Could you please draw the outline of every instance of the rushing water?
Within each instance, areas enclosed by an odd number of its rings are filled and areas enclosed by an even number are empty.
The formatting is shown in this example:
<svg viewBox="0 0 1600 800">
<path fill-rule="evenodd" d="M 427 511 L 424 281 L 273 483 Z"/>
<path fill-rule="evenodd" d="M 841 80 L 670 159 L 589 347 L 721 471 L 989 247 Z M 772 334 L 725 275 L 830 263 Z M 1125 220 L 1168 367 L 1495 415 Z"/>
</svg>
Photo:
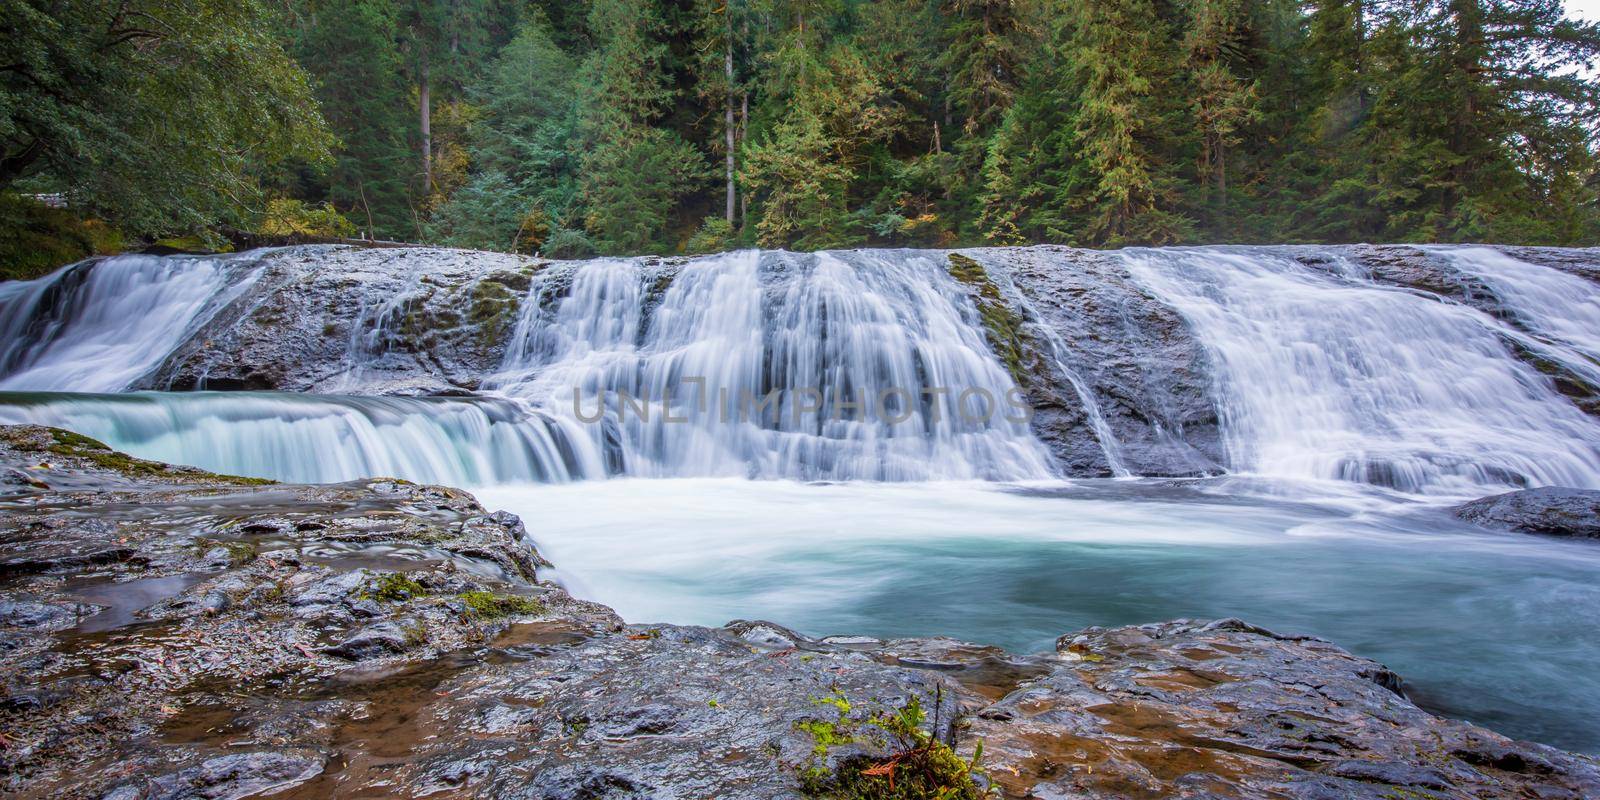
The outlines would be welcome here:
<svg viewBox="0 0 1600 800">
<path fill-rule="evenodd" d="M 547 272 L 531 290 L 502 370 L 490 385 L 575 421 L 604 417 L 587 425 L 589 445 L 624 474 L 649 477 L 710 475 L 842 480 L 1024 479 L 1050 476 L 1049 456 L 1029 432 L 1024 418 L 1003 407 L 1013 382 L 991 354 L 965 294 L 934 254 L 853 252 L 806 255 L 749 251 L 695 260 L 681 269 L 644 320 L 650 272 L 631 259 L 590 262 L 570 274 Z M 571 280 L 570 292 L 551 315 L 540 299 L 546 281 Z"/>
<path fill-rule="evenodd" d="M 377 476 L 399 477 L 415 481 L 460 486 L 527 481 L 558 482 L 605 476 L 601 465 L 567 444 L 576 432 L 564 430 L 561 422 L 514 400 L 321 396 L 263 392 L 98 394 L 0 393 L 0 424 L 46 424 L 70 429 L 145 458 L 200 467 L 214 471 L 294 482 L 325 483 Z"/>
<path fill-rule="evenodd" d="M 1257 249 L 1132 250 L 1123 254 L 1135 275 L 1183 313 L 1218 362 L 1217 398 L 1233 468 L 1267 476 L 1358 481 L 1423 492 L 1469 493 L 1476 487 L 1519 484 L 1600 488 L 1600 424 L 1561 397 L 1545 377 L 1508 354 L 1504 326 L 1481 312 L 1418 293 L 1374 285 L 1358 277 L 1354 268 L 1340 274 L 1308 268 L 1285 252 Z M 1555 270 L 1527 265 L 1534 274 Z"/>
<path fill-rule="evenodd" d="M 1279 630 L 1319 634 L 1401 671 L 1423 704 L 1521 736 L 1600 753 L 1600 645 L 1590 634 L 1600 617 L 1600 549 L 1592 544 L 1490 533 L 1450 519 L 1449 503 L 1526 484 L 1600 487 L 1600 428 L 1512 350 L 1532 350 L 1582 375 L 1600 375 L 1600 294 L 1588 280 L 1481 248 L 1431 248 L 1428 255 L 1490 285 L 1511 318 L 1504 320 L 1421 292 L 1378 285 L 1335 249 L 1306 264 L 1301 248 L 1134 249 L 1117 254 L 1142 289 L 1180 314 L 1213 361 L 1213 391 L 1234 477 L 1190 481 L 1124 480 L 1065 483 L 1029 426 L 960 393 L 974 389 L 1002 408 L 1012 379 L 991 348 L 980 313 L 939 252 L 737 253 L 672 263 L 620 258 L 554 265 L 533 274 L 502 363 L 478 398 L 411 398 L 235 392 L 93 394 L 127 391 L 231 303 L 248 301 L 261 259 L 124 257 L 71 268 L 38 282 L 0 286 L 0 413 L 0 421 L 62 425 L 142 456 L 240 474 L 314 483 L 386 475 L 473 488 L 489 506 L 519 512 L 575 592 L 616 606 L 628 619 L 717 624 L 733 617 L 769 617 L 811 633 L 942 634 L 1035 651 L 1074 627 L 1236 615 Z M 390 373 L 395 322 L 409 313 L 432 256 L 420 252 L 405 274 L 383 273 L 383 290 L 362 295 L 349 332 L 341 386 L 358 391 L 371 371 Z M 978 254 L 1071 390 L 1114 472 L 1127 472 L 1095 388 L 1071 370 L 1070 346 L 1008 282 L 1004 251 Z"/>
<path fill-rule="evenodd" d="M 94 392 L 121 390 L 156 367 L 197 328 L 246 289 L 259 275 L 259 253 L 241 257 L 168 257 L 129 255 L 73 265 L 37 281 L 0 284 L 0 388 Z"/>
</svg>

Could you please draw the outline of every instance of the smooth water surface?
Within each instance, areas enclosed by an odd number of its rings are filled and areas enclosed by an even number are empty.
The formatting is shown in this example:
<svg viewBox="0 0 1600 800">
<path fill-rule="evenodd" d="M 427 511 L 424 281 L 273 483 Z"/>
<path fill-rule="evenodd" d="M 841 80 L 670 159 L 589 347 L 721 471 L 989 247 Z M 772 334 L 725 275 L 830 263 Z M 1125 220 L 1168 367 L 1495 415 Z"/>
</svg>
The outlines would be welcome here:
<svg viewBox="0 0 1600 800">
<path fill-rule="evenodd" d="M 882 484 L 809 484 L 705 479 L 604 481 L 560 486 L 493 487 L 475 490 L 486 506 L 518 513 L 574 593 L 615 607 L 627 620 L 719 625 L 735 618 L 770 618 L 812 635 L 949 636 L 1025 651 L 1049 651 L 1057 635 L 1088 626 L 1236 616 L 1281 632 L 1315 634 L 1387 665 L 1407 678 L 1410 695 L 1425 707 L 1518 736 L 1585 752 L 1600 752 L 1600 641 L 1600 547 L 1596 543 L 1493 533 L 1454 522 L 1442 508 L 1334 483 L 1261 485 L 1234 479 L 1206 481 L 1099 481 L 1014 487 L 970 483 Z"/>
</svg>

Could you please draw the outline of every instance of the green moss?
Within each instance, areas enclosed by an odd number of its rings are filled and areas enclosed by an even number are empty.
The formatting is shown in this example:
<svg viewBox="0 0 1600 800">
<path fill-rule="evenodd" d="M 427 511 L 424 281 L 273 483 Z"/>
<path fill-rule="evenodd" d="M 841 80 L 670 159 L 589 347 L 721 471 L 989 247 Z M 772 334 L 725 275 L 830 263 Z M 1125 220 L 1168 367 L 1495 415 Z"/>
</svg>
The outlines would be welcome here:
<svg viewBox="0 0 1600 800">
<path fill-rule="evenodd" d="M 67 430 L 50 428 L 54 443 L 47 447 L 47 451 L 59 456 L 84 459 L 99 467 L 130 477 L 159 478 L 181 482 L 212 482 L 239 485 L 269 485 L 277 482 L 268 479 L 227 475 L 192 469 L 176 470 L 171 465 L 137 458 L 114 450 L 98 441 Z"/>
<path fill-rule="evenodd" d="M 461 594 L 459 598 L 467 607 L 469 617 L 479 620 L 492 620 L 511 616 L 536 615 L 544 612 L 544 606 L 536 600 L 516 595 L 498 594 L 486 591 L 474 591 Z"/>
<path fill-rule="evenodd" d="M 654 297 L 664 296 L 676 277 L 675 273 L 664 273 L 658 277 L 652 286 L 649 294 Z"/>
<path fill-rule="evenodd" d="M 253 542 L 235 541 L 220 541 L 203 539 L 195 543 L 195 550 L 201 555 L 216 547 L 222 547 L 229 555 L 230 564 L 235 567 L 241 566 L 254 561 L 259 556 L 259 549 Z"/>
<path fill-rule="evenodd" d="M 167 248 L 188 253 L 200 253 L 225 252 L 232 249 L 224 242 L 220 242 L 197 235 L 185 235 L 159 239 L 152 243 L 158 247 Z"/>
<path fill-rule="evenodd" d="M 967 256 L 957 253 L 951 253 L 948 257 L 949 265 L 948 272 L 960 282 L 976 287 L 981 296 L 998 300 L 1001 296 L 998 290 L 989 278 L 985 269 L 979 262 Z"/>
<path fill-rule="evenodd" d="M 381 575 L 363 595 L 368 598 L 385 602 L 400 602 L 427 595 L 429 590 L 405 573 L 394 572 Z"/>
<path fill-rule="evenodd" d="M 958 253 L 948 255 L 949 264 L 948 271 L 956 280 L 975 288 L 975 301 L 987 339 L 1018 387 L 1026 384 L 1035 349 L 1033 341 L 1023 330 L 1023 320 L 1006 305 L 1000 292 L 989 278 L 982 265 L 973 259 Z"/>
<path fill-rule="evenodd" d="M 414 621 L 404 626 L 405 636 L 405 643 L 407 648 L 419 647 L 428 643 L 429 639 L 425 624 L 419 621 Z"/>
<path fill-rule="evenodd" d="M 478 326 L 480 339 L 485 346 L 492 344 L 513 324 L 519 307 L 519 296 L 515 294 L 504 283 L 486 278 L 475 285 L 471 294 L 471 305 L 467 318 Z"/>
<path fill-rule="evenodd" d="M 838 800 L 977 800 L 986 796 L 974 780 L 982 754 L 981 742 L 971 760 L 962 759 L 950 746 L 921 729 L 927 716 L 915 696 L 901 709 L 884 711 L 860 723 L 850 716 L 851 704 L 841 695 L 813 700 L 819 704 L 831 706 L 840 712 L 837 720 L 805 720 L 795 726 L 814 737 L 814 758 L 801 768 L 799 776 L 803 792 L 808 796 Z M 822 765 L 830 747 L 860 741 L 867 722 L 886 732 L 898 746 L 882 758 L 859 757 L 842 761 L 834 771 Z"/>
</svg>

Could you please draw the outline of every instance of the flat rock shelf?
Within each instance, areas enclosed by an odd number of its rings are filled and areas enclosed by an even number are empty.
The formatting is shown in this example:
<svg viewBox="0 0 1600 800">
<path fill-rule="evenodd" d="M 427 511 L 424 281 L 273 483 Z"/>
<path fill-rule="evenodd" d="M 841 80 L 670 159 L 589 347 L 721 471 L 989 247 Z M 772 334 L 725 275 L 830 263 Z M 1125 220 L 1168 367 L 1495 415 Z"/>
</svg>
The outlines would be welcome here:
<svg viewBox="0 0 1600 800">
<path fill-rule="evenodd" d="M 60 429 L 5 425 L 0 436 L 0 788 L 15 797 L 204 798 L 278 797 L 779 798 L 814 793 L 841 769 L 894 757 L 875 728 L 896 714 L 978 764 L 973 790 L 1013 798 L 1583 798 L 1600 796 L 1600 763 L 1428 713 L 1407 700 L 1400 675 L 1320 639 L 1279 635 L 1233 618 L 1066 632 L 1049 653 L 1023 655 L 948 639 L 810 638 L 768 621 L 733 621 L 720 628 L 626 624 L 608 608 L 575 599 L 539 574 L 546 567 L 516 516 L 489 512 L 462 491 L 381 478 L 329 485 L 286 485 L 140 460 Z"/>
</svg>

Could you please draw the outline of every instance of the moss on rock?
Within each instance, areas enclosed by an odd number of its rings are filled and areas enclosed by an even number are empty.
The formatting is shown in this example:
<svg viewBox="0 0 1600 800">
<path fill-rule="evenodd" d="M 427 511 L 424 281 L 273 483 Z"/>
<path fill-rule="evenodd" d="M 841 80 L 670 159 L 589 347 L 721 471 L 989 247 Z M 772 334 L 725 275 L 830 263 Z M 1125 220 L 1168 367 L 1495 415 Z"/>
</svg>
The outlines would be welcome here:
<svg viewBox="0 0 1600 800">
<path fill-rule="evenodd" d="M 250 486 L 275 484 L 270 479 L 220 474 L 194 468 L 176 468 L 168 464 L 142 459 L 114 450 L 101 442 L 74 432 L 57 428 L 48 428 L 53 441 L 43 449 L 58 456 L 85 460 L 98 467 L 132 478 L 150 478 L 193 483 L 219 483 Z"/>
<path fill-rule="evenodd" d="M 982 265 L 975 260 L 959 253 L 952 253 L 948 256 L 950 276 L 973 288 L 975 302 L 990 346 L 1001 360 L 1017 386 L 1025 385 L 1036 350 L 1033 340 L 1023 331 L 1023 320 L 1005 303 L 999 290 L 990 279 Z"/>
<path fill-rule="evenodd" d="M 493 620 L 513 616 L 534 615 L 543 613 L 545 609 L 543 604 L 533 599 L 517 595 L 499 594 L 487 591 L 471 591 L 460 594 L 459 599 L 466 605 L 468 616 L 478 620 Z"/>
</svg>

